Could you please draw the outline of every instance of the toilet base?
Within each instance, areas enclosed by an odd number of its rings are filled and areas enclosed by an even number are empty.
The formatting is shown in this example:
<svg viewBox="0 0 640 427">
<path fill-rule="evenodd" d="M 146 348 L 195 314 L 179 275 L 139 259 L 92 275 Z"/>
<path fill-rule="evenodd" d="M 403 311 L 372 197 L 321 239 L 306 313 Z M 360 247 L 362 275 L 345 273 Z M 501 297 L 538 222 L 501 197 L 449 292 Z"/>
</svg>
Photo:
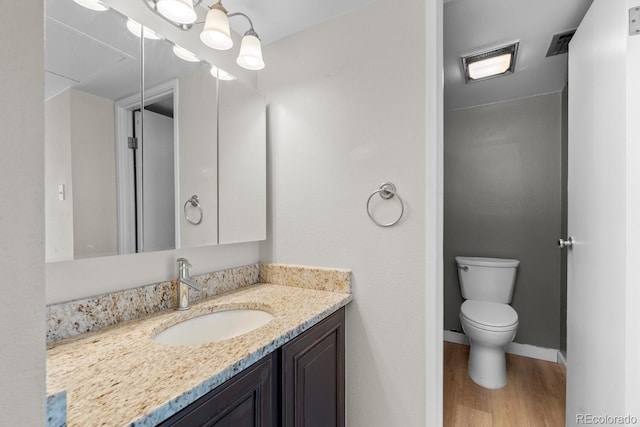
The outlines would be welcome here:
<svg viewBox="0 0 640 427">
<path fill-rule="evenodd" d="M 499 389 L 504 387 L 507 383 L 506 359 L 505 354 L 506 346 L 499 347 L 493 346 L 489 347 L 476 343 L 470 342 L 470 351 L 468 363 L 468 373 L 470 377 L 474 382 L 482 387 L 489 389 Z"/>
</svg>

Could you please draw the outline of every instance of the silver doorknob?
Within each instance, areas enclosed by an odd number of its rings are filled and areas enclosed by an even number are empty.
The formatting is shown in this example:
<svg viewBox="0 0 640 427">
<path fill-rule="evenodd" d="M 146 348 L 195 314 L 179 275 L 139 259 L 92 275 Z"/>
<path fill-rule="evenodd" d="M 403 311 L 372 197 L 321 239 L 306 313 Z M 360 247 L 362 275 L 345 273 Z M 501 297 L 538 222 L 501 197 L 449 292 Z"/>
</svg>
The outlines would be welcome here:
<svg viewBox="0 0 640 427">
<path fill-rule="evenodd" d="M 574 241 L 573 237 L 570 236 L 566 239 L 568 240 L 561 239 L 563 238 L 558 239 L 558 247 L 561 249 L 565 248 L 572 249 L 573 245 L 574 245 Z"/>
</svg>

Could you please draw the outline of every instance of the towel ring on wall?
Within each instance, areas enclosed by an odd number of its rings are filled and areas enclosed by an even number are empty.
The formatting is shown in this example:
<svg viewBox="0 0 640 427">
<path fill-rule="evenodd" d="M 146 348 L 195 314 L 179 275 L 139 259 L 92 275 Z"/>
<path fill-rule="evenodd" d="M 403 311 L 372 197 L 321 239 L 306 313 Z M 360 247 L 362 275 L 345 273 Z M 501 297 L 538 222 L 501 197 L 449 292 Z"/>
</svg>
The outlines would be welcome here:
<svg viewBox="0 0 640 427">
<path fill-rule="evenodd" d="M 190 199 L 185 202 L 183 210 L 186 220 L 190 223 L 194 225 L 198 225 L 202 222 L 203 216 L 203 211 L 201 206 L 199 202 L 199 199 L 197 195 L 193 195 Z M 198 209 L 200 214 L 198 220 L 194 221 L 189 215 L 187 210 L 189 203 L 193 207 Z"/>
<path fill-rule="evenodd" d="M 390 182 L 386 182 L 381 184 L 379 188 L 371 194 L 367 200 L 366 207 L 367 213 L 370 219 L 377 225 L 381 227 L 389 227 L 394 225 L 398 223 L 403 216 L 405 208 L 404 203 L 402 199 L 397 193 L 396 186 Z M 396 220 L 389 223 L 381 223 L 376 220 L 373 216 L 370 209 L 370 203 L 372 199 L 378 193 L 383 200 L 388 200 L 396 196 L 399 201 L 401 209 L 400 214 Z"/>
</svg>

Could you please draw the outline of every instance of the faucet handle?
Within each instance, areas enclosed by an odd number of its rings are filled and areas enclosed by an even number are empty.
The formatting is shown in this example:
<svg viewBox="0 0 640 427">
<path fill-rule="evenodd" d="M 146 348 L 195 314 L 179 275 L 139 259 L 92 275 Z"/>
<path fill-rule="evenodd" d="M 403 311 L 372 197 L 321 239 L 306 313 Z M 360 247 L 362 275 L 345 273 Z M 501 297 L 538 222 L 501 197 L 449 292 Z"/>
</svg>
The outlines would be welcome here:
<svg viewBox="0 0 640 427">
<path fill-rule="evenodd" d="M 192 266 L 186 258 L 178 258 L 177 260 L 177 264 L 179 269 L 192 267 Z"/>
</svg>

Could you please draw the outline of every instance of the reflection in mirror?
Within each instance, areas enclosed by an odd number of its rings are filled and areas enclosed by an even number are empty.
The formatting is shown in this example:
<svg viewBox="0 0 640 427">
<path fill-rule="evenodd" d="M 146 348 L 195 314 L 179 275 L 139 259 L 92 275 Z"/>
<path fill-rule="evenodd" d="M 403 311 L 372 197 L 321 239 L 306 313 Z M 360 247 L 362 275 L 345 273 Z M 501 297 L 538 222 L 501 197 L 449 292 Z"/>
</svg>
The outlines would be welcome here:
<svg viewBox="0 0 640 427">
<path fill-rule="evenodd" d="M 117 233 L 114 133 L 115 125 L 114 100 L 139 92 L 139 45 L 129 32 L 116 30 L 124 28 L 126 21 L 124 17 L 111 10 L 100 12 L 89 10 L 69 0 L 47 0 L 45 79 L 45 198 L 46 220 L 46 260 L 53 261 L 100 255 L 117 254 Z"/>
<path fill-rule="evenodd" d="M 197 58 L 190 52 L 113 10 L 97 11 L 82 7 L 73 0 L 47 0 L 45 132 L 45 184 L 46 262 L 93 257 L 261 240 L 265 237 L 265 166 L 264 97 L 224 72 Z M 218 91 L 220 84 L 229 84 L 225 88 L 219 100 Z M 197 195 L 198 206 L 188 203 Z M 226 140 L 222 144 L 217 140 L 220 133 Z M 189 212 L 196 221 L 185 219 Z"/>
<path fill-rule="evenodd" d="M 127 18 L 112 10 L 100 11 L 89 10 L 70 0 L 49 0 L 46 4 L 47 21 L 45 79 L 45 161 L 46 261 L 55 261 L 174 248 L 176 239 L 175 156 L 173 116 L 175 112 L 174 82 L 181 75 L 191 73 L 204 65 L 179 59 L 172 52 L 173 44 L 161 39 L 145 39 L 145 97 L 142 109 L 140 91 L 141 84 L 140 37 L 127 30 Z M 139 118 L 141 110 L 145 112 L 143 121 Z"/>
</svg>

